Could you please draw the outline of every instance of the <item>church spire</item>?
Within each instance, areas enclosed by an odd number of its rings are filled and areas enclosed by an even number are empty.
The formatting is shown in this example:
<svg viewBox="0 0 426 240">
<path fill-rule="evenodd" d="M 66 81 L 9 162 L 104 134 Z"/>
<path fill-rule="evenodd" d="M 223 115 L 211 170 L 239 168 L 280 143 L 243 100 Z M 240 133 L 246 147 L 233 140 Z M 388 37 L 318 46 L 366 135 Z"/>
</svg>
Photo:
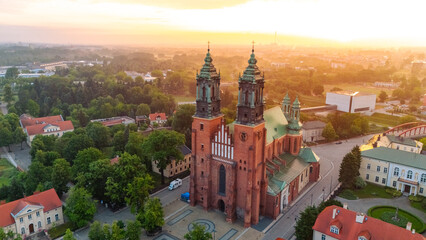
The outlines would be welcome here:
<svg viewBox="0 0 426 240">
<path fill-rule="evenodd" d="M 287 120 L 289 119 L 290 115 L 290 110 L 291 112 L 290 107 L 291 101 L 289 97 L 288 92 L 287 92 L 282 102 L 282 111 L 284 114 Z"/>
<path fill-rule="evenodd" d="M 300 118 L 300 104 L 298 98 L 298 96 L 296 96 L 296 98 L 292 105 L 291 112 L 290 122 L 288 126 L 289 129 L 291 134 L 298 134 L 301 128 L 301 125 L 299 124 Z"/>
<path fill-rule="evenodd" d="M 248 124 L 253 125 L 259 123 L 263 121 L 263 112 L 264 104 L 263 99 L 264 79 L 261 74 L 261 73 L 256 64 L 257 62 L 254 52 L 254 43 L 253 41 L 252 52 L 248 61 L 248 65 L 243 74 L 243 75 L 239 77 L 239 95 L 238 99 L 237 112 L 237 122 L 241 124 Z"/>
<path fill-rule="evenodd" d="M 212 65 L 213 60 L 210 53 L 210 42 L 208 42 L 208 47 L 206 56 L 204 59 L 204 64 L 201 69 L 199 74 L 196 75 L 196 82 L 197 80 L 196 89 L 196 110 L 195 117 L 210 118 L 220 115 L 220 76 L 217 72 L 213 64 Z"/>
</svg>

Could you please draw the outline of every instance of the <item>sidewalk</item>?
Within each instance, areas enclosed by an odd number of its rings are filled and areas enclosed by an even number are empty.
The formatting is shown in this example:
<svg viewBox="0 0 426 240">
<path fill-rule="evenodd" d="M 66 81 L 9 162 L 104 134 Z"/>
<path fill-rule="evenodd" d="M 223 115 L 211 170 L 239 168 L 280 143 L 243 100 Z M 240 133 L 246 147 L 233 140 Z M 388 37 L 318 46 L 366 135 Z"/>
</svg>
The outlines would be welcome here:
<svg viewBox="0 0 426 240">
<path fill-rule="evenodd" d="M 375 198 L 361 199 L 353 200 L 349 200 L 336 196 L 335 199 L 343 203 L 348 203 L 348 209 L 359 212 L 367 213 L 368 209 L 374 206 L 381 205 L 387 205 L 391 206 L 398 207 L 414 214 L 420 218 L 426 223 L 426 214 L 418 209 L 411 207 L 408 197 L 402 196 L 398 198 L 391 199 Z"/>
</svg>

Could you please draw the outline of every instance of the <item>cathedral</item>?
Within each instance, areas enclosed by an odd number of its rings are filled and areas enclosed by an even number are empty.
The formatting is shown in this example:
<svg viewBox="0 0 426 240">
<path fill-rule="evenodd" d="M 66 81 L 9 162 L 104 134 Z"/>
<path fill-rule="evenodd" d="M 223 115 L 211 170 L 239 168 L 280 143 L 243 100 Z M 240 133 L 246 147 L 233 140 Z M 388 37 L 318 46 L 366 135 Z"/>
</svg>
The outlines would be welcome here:
<svg viewBox="0 0 426 240">
<path fill-rule="evenodd" d="M 260 215 L 275 219 L 287 205 L 296 199 L 298 195 L 307 184 L 318 180 L 320 168 L 318 156 L 309 148 L 302 146 L 302 141 L 300 117 L 300 104 L 297 97 L 292 104 L 287 94 L 283 100 L 282 105 L 265 110 L 264 97 L 264 84 L 265 80 L 258 67 L 253 48 L 247 67 L 238 81 L 238 99 L 236 119 L 233 123 L 226 125 L 220 106 L 220 75 L 212 63 L 212 59 L 209 48 L 205 59 L 205 63 L 196 77 L 196 112 L 193 117 L 192 130 L 192 153 L 190 173 L 190 202 L 192 206 L 199 205 L 206 210 L 216 209 L 223 212 L 227 221 L 233 222 L 238 218 L 244 221 L 244 226 L 249 227 L 258 223 Z"/>
</svg>

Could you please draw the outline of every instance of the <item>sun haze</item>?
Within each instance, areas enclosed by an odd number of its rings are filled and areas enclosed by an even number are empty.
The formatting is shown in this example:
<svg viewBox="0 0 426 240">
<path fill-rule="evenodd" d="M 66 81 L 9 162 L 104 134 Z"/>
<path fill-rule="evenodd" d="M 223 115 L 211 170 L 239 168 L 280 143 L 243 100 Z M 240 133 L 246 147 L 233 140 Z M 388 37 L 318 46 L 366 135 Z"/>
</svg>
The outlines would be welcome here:
<svg viewBox="0 0 426 240">
<path fill-rule="evenodd" d="M 180 1 L 172 0 L 105 0 L 16 0 L 12 1 L 0 0 L 0 42 L 40 42 L 82 44 L 165 44 L 165 45 L 198 43 L 212 37 L 217 44 L 234 44 L 243 39 L 255 37 L 259 44 L 267 44 L 274 41 L 274 34 L 286 36 L 296 36 L 328 40 L 345 44 L 360 43 L 390 44 L 420 46 L 426 46 L 426 32 L 421 30 L 424 24 L 423 12 L 426 7 L 426 2 L 422 0 L 345 0 L 208 0 L 200 1 L 184 0 Z"/>
</svg>

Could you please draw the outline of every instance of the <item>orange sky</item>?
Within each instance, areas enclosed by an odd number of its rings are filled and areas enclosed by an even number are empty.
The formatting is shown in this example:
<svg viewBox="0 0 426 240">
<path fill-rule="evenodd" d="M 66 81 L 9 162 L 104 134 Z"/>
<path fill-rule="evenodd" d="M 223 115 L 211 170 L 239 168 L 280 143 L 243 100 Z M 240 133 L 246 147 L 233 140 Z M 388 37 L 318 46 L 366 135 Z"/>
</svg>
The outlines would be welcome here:
<svg viewBox="0 0 426 240">
<path fill-rule="evenodd" d="M 0 0 L 0 42 L 43 42 L 73 44 L 188 44 L 203 44 L 208 40 L 220 44 L 234 44 L 251 39 L 262 45 L 274 42 L 274 32 L 288 36 L 301 36 L 336 41 L 341 43 L 364 42 L 371 40 L 393 44 L 426 46 L 426 36 L 424 14 L 426 7 L 426 1 L 420 0 L 217 0 L 80 0 Z M 279 37 L 277 42 L 285 44 L 285 38 Z"/>
</svg>

